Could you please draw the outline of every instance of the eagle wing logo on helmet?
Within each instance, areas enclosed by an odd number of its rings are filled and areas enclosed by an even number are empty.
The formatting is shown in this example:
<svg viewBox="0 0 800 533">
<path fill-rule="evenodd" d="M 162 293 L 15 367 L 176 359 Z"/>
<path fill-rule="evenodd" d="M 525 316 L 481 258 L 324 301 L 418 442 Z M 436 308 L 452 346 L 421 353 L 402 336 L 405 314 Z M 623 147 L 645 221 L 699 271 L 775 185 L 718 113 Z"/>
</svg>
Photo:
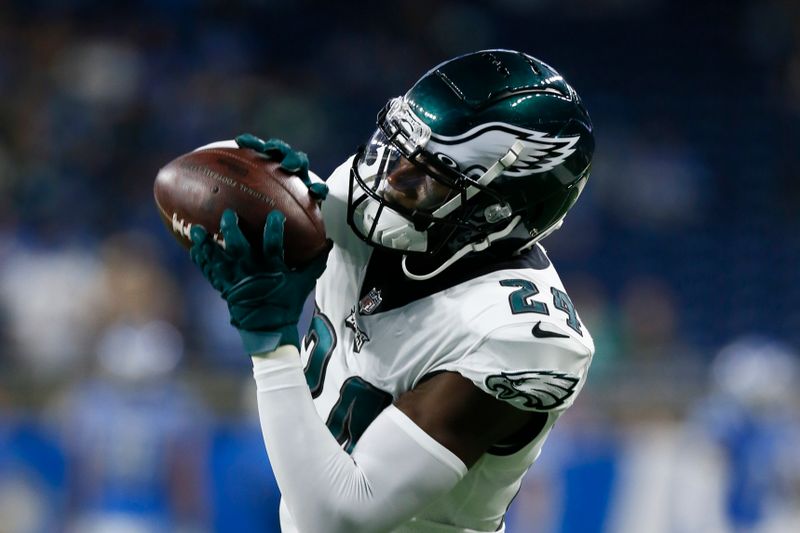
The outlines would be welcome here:
<svg viewBox="0 0 800 533">
<path fill-rule="evenodd" d="M 500 122 L 493 122 L 480 125 L 460 135 L 451 137 L 432 135 L 428 148 L 432 153 L 441 154 L 466 166 L 460 170 L 466 174 L 479 171 L 483 172 L 493 163 L 503 156 L 516 141 L 522 141 L 523 147 L 519 157 L 512 167 L 505 170 L 508 175 L 520 176 L 548 172 L 562 163 L 575 152 L 575 145 L 580 140 L 580 135 L 565 137 L 555 137 L 543 132 L 521 128 Z"/>
<path fill-rule="evenodd" d="M 498 399 L 509 401 L 525 409 L 548 410 L 561 406 L 575 391 L 579 378 L 573 375 L 552 371 L 525 371 L 513 373 L 502 373 L 488 376 L 485 381 L 487 388 L 494 393 Z"/>
</svg>

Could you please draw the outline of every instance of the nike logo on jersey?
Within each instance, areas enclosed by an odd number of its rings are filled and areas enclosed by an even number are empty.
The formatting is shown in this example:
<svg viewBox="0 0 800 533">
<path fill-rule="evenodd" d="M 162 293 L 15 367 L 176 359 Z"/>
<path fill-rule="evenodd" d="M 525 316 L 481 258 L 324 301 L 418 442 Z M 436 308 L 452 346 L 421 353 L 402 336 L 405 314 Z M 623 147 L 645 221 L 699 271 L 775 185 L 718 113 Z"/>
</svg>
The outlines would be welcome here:
<svg viewBox="0 0 800 533">
<path fill-rule="evenodd" d="M 542 330 L 540 326 L 541 324 L 541 320 L 533 326 L 532 331 L 533 336 L 539 338 L 569 338 L 569 335 L 548 331 Z"/>
</svg>

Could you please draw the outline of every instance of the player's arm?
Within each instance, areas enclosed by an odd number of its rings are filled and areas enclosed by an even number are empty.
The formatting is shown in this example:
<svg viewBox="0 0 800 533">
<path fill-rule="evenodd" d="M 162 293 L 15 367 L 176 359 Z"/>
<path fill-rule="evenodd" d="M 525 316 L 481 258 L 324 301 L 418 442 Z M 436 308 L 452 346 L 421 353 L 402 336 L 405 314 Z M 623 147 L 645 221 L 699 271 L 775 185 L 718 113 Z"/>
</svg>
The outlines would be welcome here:
<svg viewBox="0 0 800 533">
<path fill-rule="evenodd" d="M 471 465 L 490 448 L 499 446 L 505 451 L 522 448 L 549 427 L 561 411 L 570 406 L 581 387 L 592 357 L 593 347 L 572 337 L 566 324 L 550 321 L 546 326 L 552 336 L 545 339 L 533 339 L 532 329 L 540 328 L 542 324 L 538 317 L 533 321 L 508 321 L 484 333 L 468 352 L 457 358 L 445 358 L 412 390 L 401 396 L 396 404 L 415 424 L 461 458 L 466 465 Z"/>
<path fill-rule="evenodd" d="M 458 456 L 423 430 L 402 411 L 394 406 L 388 407 L 370 424 L 350 455 L 341 447 L 317 413 L 303 374 L 298 351 L 294 346 L 282 346 L 277 351 L 253 357 L 260 422 L 270 461 L 284 500 L 300 532 L 339 533 L 388 531 L 407 521 L 433 500 L 451 490 L 467 472 L 467 467 Z"/>
<path fill-rule="evenodd" d="M 469 468 L 495 444 L 524 439 L 529 442 L 545 425 L 547 418 L 546 413 L 522 410 L 504 401 L 496 399 L 478 388 L 468 379 L 455 372 L 442 372 L 434 375 L 400 397 L 394 405 L 421 429 L 460 458 Z"/>
<path fill-rule="evenodd" d="M 480 457 L 496 444 L 527 444 L 545 428 L 549 417 L 547 411 L 528 411 L 493 397 L 477 387 L 473 381 L 454 371 L 444 371 L 431 375 L 381 413 L 366 429 L 350 456 L 344 451 L 316 413 L 296 347 L 284 346 L 275 351 L 253 357 L 261 426 L 270 460 L 287 506 L 300 531 L 338 532 L 361 531 L 387 531 L 408 520 L 437 498 L 450 491 Z M 565 360 L 581 360 L 580 354 L 555 346 L 541 346 L 549 355 Z M 470 361 L 465 361 L 463 371 L 471 376 Z M 484 354 L 496 347 L 483 345 Z"/>
</svg>

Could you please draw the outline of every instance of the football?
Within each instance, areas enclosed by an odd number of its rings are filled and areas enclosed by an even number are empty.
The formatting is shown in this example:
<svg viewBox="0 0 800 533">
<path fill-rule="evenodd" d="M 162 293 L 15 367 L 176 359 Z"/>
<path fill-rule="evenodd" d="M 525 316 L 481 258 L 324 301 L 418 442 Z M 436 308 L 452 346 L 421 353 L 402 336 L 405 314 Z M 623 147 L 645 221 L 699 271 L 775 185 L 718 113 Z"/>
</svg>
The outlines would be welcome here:
<svg viewBox="0 0 800 533">
<path fill-rule="evenodd" d="M 279 209 L 286 217 L 284 232 L 284 258 L 287 265 L 294 267 L 301 266 L 320 254 L 327 246 L 325 231 L 318 203 L 309 194 L 306 186 L 300 178 L 281 169 L 278 163 L 251 149 L 239 148 L 232 141 L 209 145 L 183 155 L 168 163 L 158 172 L 154 186 L 155 203 L 166 226 L 185 248 L 191 247 L 190 230 L 193 224 L 200 224 L 213 235 L 216 241 L 224 245 L 219 229 L 220 218 L 226 208 L 232 209 L 238 214 L 240 229 L 258 254 L 262 248 L 262 234 L 266 217 L 272 210 Z"/>
</svg>

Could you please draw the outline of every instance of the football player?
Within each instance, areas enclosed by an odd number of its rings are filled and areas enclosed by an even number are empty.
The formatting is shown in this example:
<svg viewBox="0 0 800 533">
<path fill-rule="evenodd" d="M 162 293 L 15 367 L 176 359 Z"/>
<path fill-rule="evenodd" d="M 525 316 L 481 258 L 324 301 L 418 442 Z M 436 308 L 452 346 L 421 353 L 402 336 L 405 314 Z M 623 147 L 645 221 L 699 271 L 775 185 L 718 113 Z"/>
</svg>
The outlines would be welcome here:
<svg viewBox="0 0 800 533">
<path fill-rule="evenodd" d="M 267 451 L 282 493 L 282 527 L 285 532 L 361 532 L 384 531 L 491 532 L 504 530 L 504 514 L 557 419 L 573 402 L 584 383 L 594 348 L 591 338 L 539 241 L 559 227 L 587 181 L 594 144 L 591 121 L 575 90 L 550 66 L 522 52 L 489 49 L 448 60 L 427 72 L 405 95 L 391 99 L 378 116 L 376 132 L 323 183 L 309 173 L 307 157 L 280 141 L 238 136 L 237 145 L 260 151 L 302 177 L 319 200 L 332 249 L 303 268 L 289 269 L 282 260 L 284 215 L 274 210 L 266 220 L 262 249 L 255 254 L 238 229 L 236 214 L 227 210 L 221 221 L 224 249 L 198 225 L 191 229 L 193 259 L 227 302 L 231 317 L 253 362 L 261 424 Z M 296 331 L 304 301 L 316 284 L 315 313 L 302 343 Z"/>
</svg>

